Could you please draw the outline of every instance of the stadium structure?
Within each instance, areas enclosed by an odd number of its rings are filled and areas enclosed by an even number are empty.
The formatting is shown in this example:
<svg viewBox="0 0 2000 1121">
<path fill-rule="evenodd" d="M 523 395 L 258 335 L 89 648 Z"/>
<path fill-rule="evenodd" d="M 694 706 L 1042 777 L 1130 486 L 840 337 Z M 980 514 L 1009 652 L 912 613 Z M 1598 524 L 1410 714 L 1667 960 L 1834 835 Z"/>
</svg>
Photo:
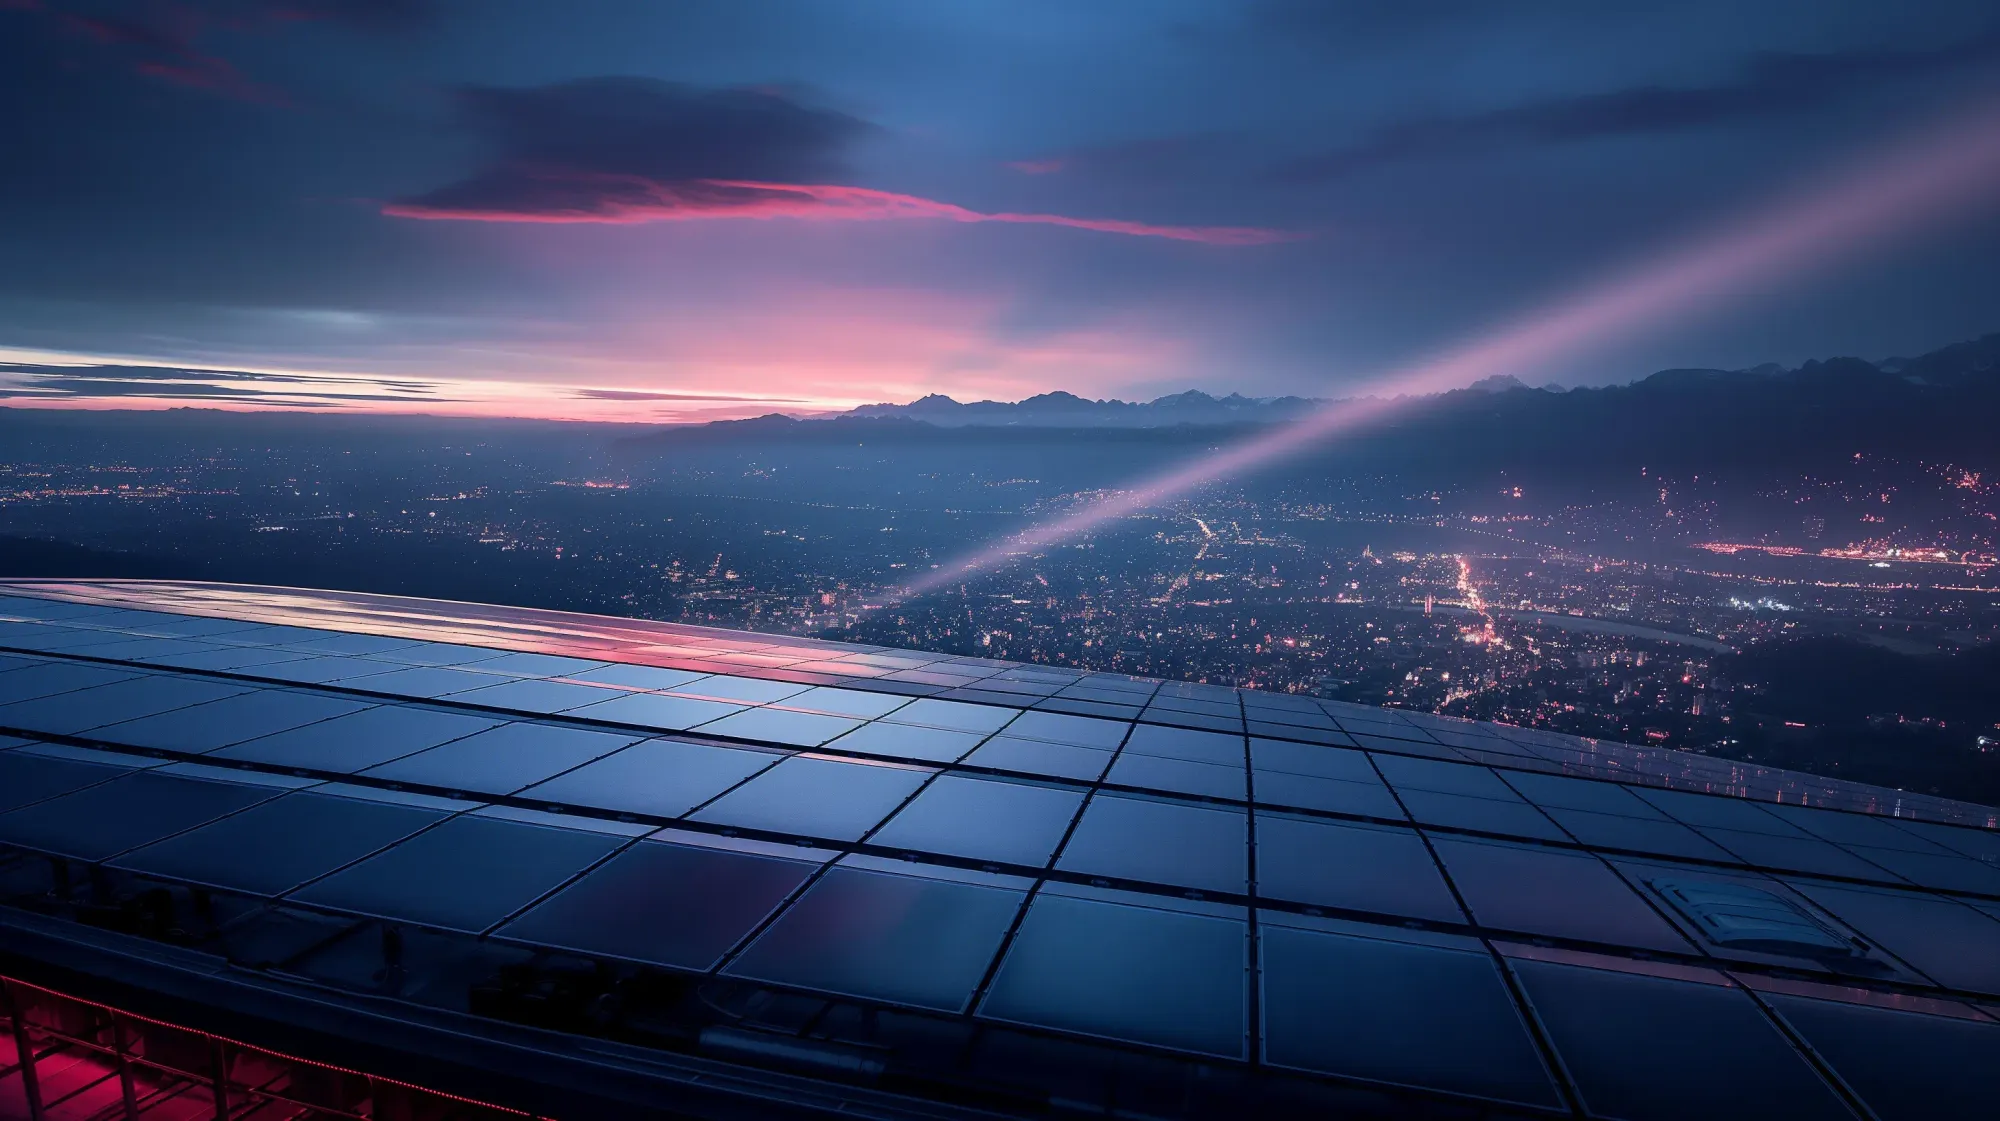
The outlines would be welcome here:
<svg viewBox="0 0 2000 1121">
<path fill-rule="evenodd" d="M 34 1119 L 857 1118 L 1950 1118 L 2000 1115 L 2000 815 L 1986 807 L 1692 754 L 1289 695 L 636 620 L 348 593 L 174 582 L 10 582 L 0 599 L 0 1116 Z"/>
</svg>

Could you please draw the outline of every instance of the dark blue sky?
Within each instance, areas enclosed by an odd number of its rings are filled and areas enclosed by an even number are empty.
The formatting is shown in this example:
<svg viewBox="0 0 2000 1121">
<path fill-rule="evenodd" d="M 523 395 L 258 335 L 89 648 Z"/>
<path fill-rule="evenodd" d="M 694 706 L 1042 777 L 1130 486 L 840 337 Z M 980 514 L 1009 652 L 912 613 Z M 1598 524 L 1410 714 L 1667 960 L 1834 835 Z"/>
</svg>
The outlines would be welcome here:
<svg viewBox="0 0 2000 1121">
<path fill-rule="evenodd" d="M 1910 129 L 2000 93 L 2000 13 L 1989 0 L 1323 0 L 1081 2 L 323 0 L 0 1 L 0 360 L 0 387 L 47 402 L 255 401 L 644 419 L 790 409 L 941 393 L 1012 398 L 1051 388 L 1132 398 L 1180 390 L 1331 395 L 1386 368 L 1488 331 L 1849 164 Z M 1601 344 L 1511 372 L 1534 383 L 1621 381 L 1667 365 L 1738 366 L 1843 353 L 1885 358 L 2000 329 L 2000 207 L 1949 215 Z M 227 378 L 147 366 L 246 369 L 262 377 Z M 62 369 L 68 361 L 117 361 L 120 371 Z"/>
</svg>

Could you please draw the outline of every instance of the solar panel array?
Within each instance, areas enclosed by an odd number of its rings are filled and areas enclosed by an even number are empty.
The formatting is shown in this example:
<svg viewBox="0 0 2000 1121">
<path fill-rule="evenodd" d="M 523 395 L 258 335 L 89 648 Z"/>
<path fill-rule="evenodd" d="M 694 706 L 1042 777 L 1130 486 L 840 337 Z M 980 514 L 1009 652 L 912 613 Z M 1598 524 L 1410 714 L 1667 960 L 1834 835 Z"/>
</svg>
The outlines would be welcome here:
<svg viewBox="0 0 2000 1121">
<path fill-rule="evenodd" d="M 1186 1056 L 1545 1110 L 1616 1116 L 1948 1116 L 2000 1091 L 2000 835 L 1991 809 L 1689 755 L 1289 696 L 661 624 L 345 594 L 179 584 L 14 585 L 0 608 L 0 845 L 301 908 Z"/>
</svg>

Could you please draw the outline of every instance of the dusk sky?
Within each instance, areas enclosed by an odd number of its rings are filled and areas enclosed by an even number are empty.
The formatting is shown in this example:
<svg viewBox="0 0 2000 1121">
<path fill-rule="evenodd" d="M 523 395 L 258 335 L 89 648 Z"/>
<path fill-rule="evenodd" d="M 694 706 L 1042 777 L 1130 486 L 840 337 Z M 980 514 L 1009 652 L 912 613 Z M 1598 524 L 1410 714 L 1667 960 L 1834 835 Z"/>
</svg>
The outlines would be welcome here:
<svg viewBox="0 0 2000 1121">
<path fill-rule="evenodd" d="M 0 0 L 0 392 L 11 404 L 297 406 L 641 420 L 804 412 L 926 395 L 1012 399 L 1051 389 L 1140 399 L 1183 390 L 1334 396 L 1397 366 L 1464 343 L 1860 164 L 1911 132 L 2000 97 L 2000 12 L 1990 0 L 1136 0 L 1129 2 L 478 0 L 162 0 L 132 3 Z M 1921 214 L 1805 266 L 1508 372 L 1534 384 L 1621 382 L 1671 365 L 1736 367 L 1840 354 L 1888 358 L 2000 330 L 2000 204 Z"/>
</svg>

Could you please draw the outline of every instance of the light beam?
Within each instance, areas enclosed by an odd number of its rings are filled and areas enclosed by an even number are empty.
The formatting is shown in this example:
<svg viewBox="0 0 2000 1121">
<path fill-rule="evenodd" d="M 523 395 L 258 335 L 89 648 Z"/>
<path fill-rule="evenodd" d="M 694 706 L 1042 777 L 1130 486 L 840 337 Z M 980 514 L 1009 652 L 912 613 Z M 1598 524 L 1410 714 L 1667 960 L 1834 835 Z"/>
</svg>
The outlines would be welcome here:
<svg viewBox="0 0 2000 1121">
<path fill-rule="evenodd" d="M 1695 311 L 1732 294 L 1864 247 L 1888 234 L 1934 223 L 1993 199 L 2000 180 L 2000 102 L 1987 102 L 1975 110 L 1903 139 L 1846 166 L 1823 185 L 1785 197 L 1700 239 L 1453 349 L 1386 373 L 1364 384 L 1357 394 L 1306 418 L 1133 485 L 1107 498 L 1035 525 L 939 567 L 898 589 L 892 599 L 899 602 L 1003 565 L 1010 557 L 1059 543 L 1198 486 L 1314 447 L 1403 407 L 1414 397 L 1459 387 L 1489 376 L 1528 370 L 1642 328 Z"/>
</svg>

